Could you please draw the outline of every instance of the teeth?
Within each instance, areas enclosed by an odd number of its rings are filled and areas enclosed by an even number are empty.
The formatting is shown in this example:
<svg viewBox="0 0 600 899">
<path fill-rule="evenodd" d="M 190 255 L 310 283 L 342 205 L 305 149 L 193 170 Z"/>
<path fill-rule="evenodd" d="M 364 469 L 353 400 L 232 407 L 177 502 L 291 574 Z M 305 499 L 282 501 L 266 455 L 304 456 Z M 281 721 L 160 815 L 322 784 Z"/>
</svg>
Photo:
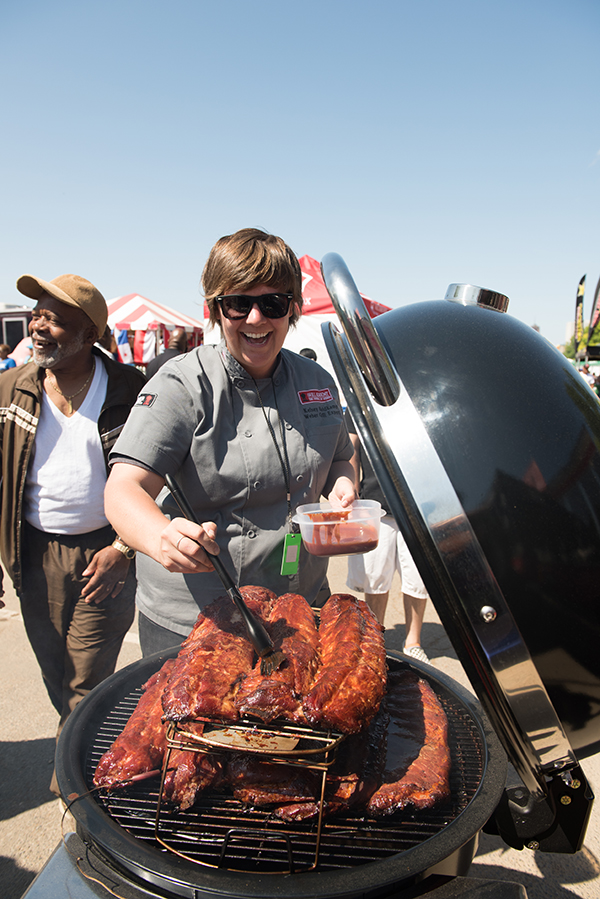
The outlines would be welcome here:
<svg viewBox="0 0 600 899">
<path fill-rule="evenodd" d="M 254 340 L 254 339 L 258 340 L 267 337 L 270 332 L 265 332 L 264 334 L 260 334 L 250 333 L 243 332 L 246 338 Z"/>
</svg>

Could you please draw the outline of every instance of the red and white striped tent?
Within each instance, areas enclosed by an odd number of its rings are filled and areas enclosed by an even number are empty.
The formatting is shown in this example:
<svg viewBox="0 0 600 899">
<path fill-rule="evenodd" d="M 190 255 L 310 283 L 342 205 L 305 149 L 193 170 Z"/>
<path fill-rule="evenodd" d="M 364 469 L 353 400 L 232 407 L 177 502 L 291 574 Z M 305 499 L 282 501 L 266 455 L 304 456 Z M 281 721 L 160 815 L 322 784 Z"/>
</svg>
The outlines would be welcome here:
<svg viewBox="0 0 600 899">
<path fill-rule="evenodd" d="M 304 348 L 313 348 L 317 355 L 317 361 L 332 374 L 334 374 L 322 335 L 321 326 L 324 322 L 335 322 L 341 330 L 338 318 L 321 275 L 319 261 L 305 254 L 299 259 L 303 283 L 302 287 L 303 303 L 302 315 L 295 327 L 290 329 L 283 345 L 288 349 L 297 352 Z M 208 309 L 205 303 L 204 309 L 205 321 L 204 343 L 218 343 L 221 338 L 220 329 L 210 327 L 208 319 Z M 390 310 L 390 307 L 374 301 L 361 294 L 371 318 Z"/>
<path fill-rule="evenodd" d="M 132 361 L 138 364 L 146 364 L 158 353 L 161 343 L 167 347 L 170 333 L 175 327 L 184 327 L 188 335 L 188 349 L 201 344 L 203 339 L 203 322 L 137 294 L 128 294 L 108 301 L 108 324 L 115 337 L 122 361 Z M 126 341 L 133 351 L 132 359 L 125 358 L 126 354 L 122 351 Z"/>
<path fill-rule="evenodd" d="M 321 274 L 319 261 L 305 254 L 299 260 L 302 273 L 302 290 L 303 302 L 302 315 L 296 326 L 289 331 L 284 346 L 296 353 L 307 346 L 313 348 L 317 354 L 317 361 L 324 367 L 334 373 L 332 368 L 322 335 L 321 326 L 324 322 L 334 322 L 341 329 L 338 318 Z M 374 301 L 360 293 L 371 318 L 390 310 L 390 307 Z"/>
</svg>

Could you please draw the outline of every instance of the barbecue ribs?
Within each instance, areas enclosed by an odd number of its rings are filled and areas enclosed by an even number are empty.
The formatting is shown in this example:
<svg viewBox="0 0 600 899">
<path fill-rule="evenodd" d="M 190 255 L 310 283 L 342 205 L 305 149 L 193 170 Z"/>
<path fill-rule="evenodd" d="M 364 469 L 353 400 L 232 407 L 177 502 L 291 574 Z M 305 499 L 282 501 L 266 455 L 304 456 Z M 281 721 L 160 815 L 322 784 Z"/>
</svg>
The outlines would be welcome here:
<svg viewBox="0 0 600 899">
<path fill-rule="evenodd" d="M 180 721 L 201 717 L 230 720 L 236 720 L 239 716 L 234 700 L 241 679 L 253 669 L 254 651 L 248 639 L 243 618 L 229 597 L 219 597 L 201 612 L 190 634 L 182 645 L 163 695 L 163 711 L 166 719 Z M 241 592 L 250 610 L 264 623 L 268 619 L 271 601 L 276 597 L 272 592 L 258 587 L 242 587 Z"/>
<path fill-rule="evenodd" d="M 170 753 L 163 789 L 163 798 L 185 810 L 192 806 L 200 794 L 210 787 L 216 789 L 220 785 L 223 775 L 223 762 L 213 754 L 185 749 L 173 749 Z M 205 726 L 203 722 L 191 722 L 185 729 L 192 736 L 202 736 Z"/>
<path fill-rule="evenodd" d="M 295 723 L 306 723 L 301 700 L 308 690 L 318 665 L 319 653 L 319 636 L 315 623 L 314 614 L 305 598 L 296 594 L 284 594 L 273 601 L 267 628 L 274 645 L 274 650 L 283 652 L 285 659 L 280 667 L 267 676 L 261 674 L 259 661 L 253 671 L 241 684 L 234 704 L 241 714 L 255 716 L 267 723 L 280 717 Z"/>
<path fill-rule="evenodd" d="M 375 816 L 388 815 L 410 804 L 417 808 L 428 808 L 449 797 L 450 754 L 446 715 L 433 689 L 413 672 L 408 670 L 390 673 L 385 704 L 390 715 L 390 725 L 388 731 L 385 768 L 382 784 L 371 797 L 367 807 L 369 813 Z"/>
<path fill-rule="evenodd" d="M 346 733 L 356 733 L 368 725 L 377 711 L 385 692 L 387 671 L 383 629 L 366 603 L 352 595 L 336 594 L 329 597 L 322 610 L 319 632 L 322 665 L 317 673 L 315 682 L 304 698 L 303 709 L 307 719 L 313 726 L 327 728 Z"/>
<path fill-rule="evenodd" d="M 95 786 L 113 787 L 140 775 L 160 768 L 166 747 L 166 726 L 162 721 L 162 693 L 175 662 L 171 659 L 166 661 L 160 670 L 153 675 L 144 685 L 142 695 L 123 731 L 117 738 L 109 750 L 99 760 L 94 777 Z"/>
</svg>

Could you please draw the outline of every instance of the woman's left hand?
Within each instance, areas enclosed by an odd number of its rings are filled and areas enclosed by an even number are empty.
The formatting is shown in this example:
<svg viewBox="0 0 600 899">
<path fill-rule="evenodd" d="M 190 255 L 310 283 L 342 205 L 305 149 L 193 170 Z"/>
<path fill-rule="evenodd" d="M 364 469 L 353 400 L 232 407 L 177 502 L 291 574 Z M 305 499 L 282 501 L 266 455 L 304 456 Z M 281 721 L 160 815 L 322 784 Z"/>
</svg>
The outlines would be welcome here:
<svg viewBox="0 0 600 899">
<path fill-rule="evenodd" d="M 343 509 L 348 507 L 358 498 L 353 481 L 350 477 L 344 475 L 337 478 L 331 491 L 328 497 L 329 502 L 337 509 L 341 505 Z"/>
</svg>

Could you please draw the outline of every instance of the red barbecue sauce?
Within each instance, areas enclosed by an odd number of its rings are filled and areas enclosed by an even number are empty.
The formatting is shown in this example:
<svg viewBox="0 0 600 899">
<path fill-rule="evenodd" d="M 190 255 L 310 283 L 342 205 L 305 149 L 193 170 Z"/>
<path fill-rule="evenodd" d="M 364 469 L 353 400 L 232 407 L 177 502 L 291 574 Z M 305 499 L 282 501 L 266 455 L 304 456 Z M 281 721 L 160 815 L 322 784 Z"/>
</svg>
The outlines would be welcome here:
<svg viewBox="0 0 600 899">
<path fill-rule="evenodd" d="M 345 555 L 368 552 L 376 548 L 378 541 L 378 534 L 376 528 L 371 524 L 359 521 L 348 521 L 349 510 L 345 512 L 322 512 L 308 513 L 310 519 L 316 525 L 323 523 L 335 522 L 337 524 L 314 528 L 312 542 L 305 542 L 306 549 L 310 553 L 318 556 Z"/>
</svg>

